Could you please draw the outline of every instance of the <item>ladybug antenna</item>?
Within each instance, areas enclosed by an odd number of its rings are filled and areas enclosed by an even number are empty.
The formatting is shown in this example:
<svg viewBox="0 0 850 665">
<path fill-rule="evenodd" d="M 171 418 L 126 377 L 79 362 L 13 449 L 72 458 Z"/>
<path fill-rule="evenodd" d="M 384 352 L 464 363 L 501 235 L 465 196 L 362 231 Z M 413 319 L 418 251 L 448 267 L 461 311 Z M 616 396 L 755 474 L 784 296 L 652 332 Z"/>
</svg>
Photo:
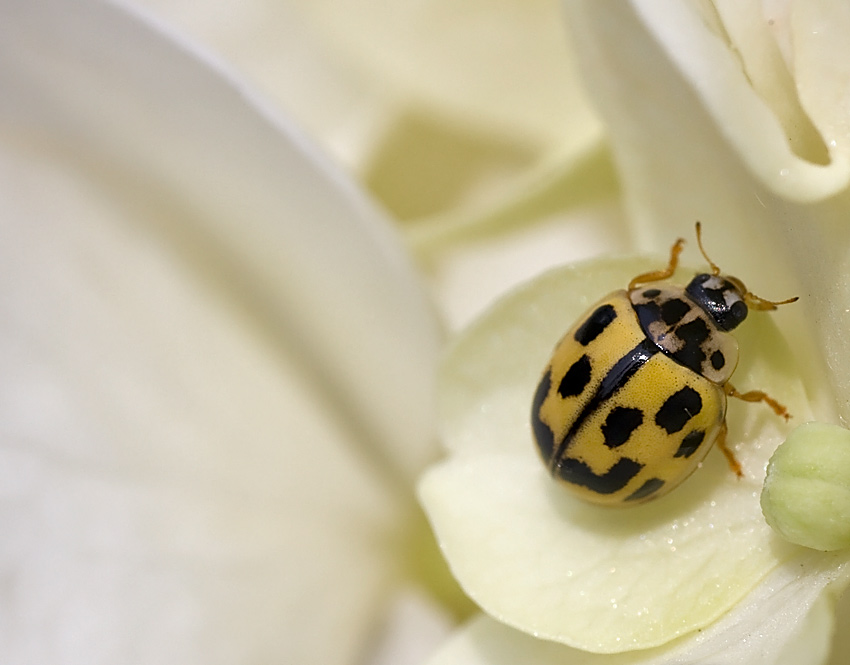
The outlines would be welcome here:
<svg viewBox="0 0 850 665">
<path fill-rule="evenodd" d="M 780 301 L 770 301 L 756 295 L 748 290 L 741 280 L 726 274 L 725 278 L 734 283 L 741 293 L 743 294 L 744 300 L 748 307 L 757 310 L 774 310 L 780 305 L 789 304 L 797 301 L 799 297 L 794 297 Z M 701 236 L 701 224 L 698 220 L 695 226 L 698 245 L 703 256 L 712 268 L 712 275 L 720 275 L 720 269 L 708 256 L 703 246 Z"/>
<path fill-rule="evenodd" d="M 705 250 L 702 242 L 701 233 L 701 222 L 697 221 L 695 225 L 696 233 L 697 240 L 700 251 L 707 262 L 711 267 L 712 271 L 712 275 L 716 276 L 720 274 L 720 268 L 710 259 Z"/>
<path fill-rule="evenodd" d="M 760 310 L 774 310 L 780 305 L 789 304 L 795 302 L 800 298 L 796 296 L 782 301 L 770 301 L 756 295 L 749 291 L 744 291 L 744 299 L 749 308 Z"/>
</svg>

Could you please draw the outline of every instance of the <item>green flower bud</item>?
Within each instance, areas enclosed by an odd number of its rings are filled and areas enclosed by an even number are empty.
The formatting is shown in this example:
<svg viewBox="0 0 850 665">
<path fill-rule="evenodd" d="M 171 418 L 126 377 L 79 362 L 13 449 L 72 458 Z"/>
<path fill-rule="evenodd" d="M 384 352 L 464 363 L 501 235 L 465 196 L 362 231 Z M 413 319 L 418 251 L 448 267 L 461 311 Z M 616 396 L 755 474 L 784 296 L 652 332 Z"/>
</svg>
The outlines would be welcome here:
<svg viewBox="0 0 850 665">
<path fill-rule="evenodd" d="M 808 423 L 797 427 L 774 453 L 768 464 L 767 475 L 761 496 L 761 507 L 767 523 L 788 541 L 817 550 L 828 551 L 850 547 L 850 430 L 838 426 L 818 423 Z"/>
</svg>

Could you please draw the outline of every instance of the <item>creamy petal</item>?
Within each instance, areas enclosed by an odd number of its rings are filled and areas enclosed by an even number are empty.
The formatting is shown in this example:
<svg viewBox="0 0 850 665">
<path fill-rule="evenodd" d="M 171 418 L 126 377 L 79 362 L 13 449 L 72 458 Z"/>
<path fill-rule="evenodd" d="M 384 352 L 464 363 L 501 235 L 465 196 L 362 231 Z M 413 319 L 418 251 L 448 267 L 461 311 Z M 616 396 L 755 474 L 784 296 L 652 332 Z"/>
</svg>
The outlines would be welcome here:
<svg viewBox="0 0 850 665">
<path fill-rule="evenodd" d="M 850 29 L 850 7 L 839 0 L 813 3 L 802 0 L 795 0 L 789 3 L 788 41 L 793 44 L 793 68 L 795 84 L 802 104 L 820 132 L 831 153 L 836 153 L 845 158 L 850 154 L 850 76 L 850 45 L 844 37 Z"/>
<path fill-rule="evenodd" d="M 351 182 L 329 165 L 292 126 L 273 116 L 262 101 L 203 54 L 175 44 L 113 6 L 94 1 L 68 16 L 63 4 L 44 0 L 35 3 L 15 2 L 5 11 L 2 82 L 6 94 L 1 108 L 7 132 L 20 142 L 39 141 L 52 132 L 63 149 L 99 175 L 108 175 L 118 186 L 148 188 L 142 204 L 167 206 L 171 216 L 149 214 L 150 226 L 204 266 L 213 261 L 219 274 L 206 276 L 237 299 L 250 300 L 260 324 L 273 336 L 293 345 L 332 399 L 377 446 L 399 445 L 393 461 L 412 477 L 431 453 L 430 414 L 431 374 L 439 337 L 415 275 L 392 230 Z M 241 270 L 241 275 L 226 275 L 227 270 Z"/>
<path fill-rule="evenodd" d="M 669 59 L 668 67 L 674 67 L 716 125 L 718 131 L 737 153 L 738 157 L 768 189 L 792 200 L 811 201 L 827 197 L 845 188 L 850 180 L 850 161 L 846 154 L 836 151 L 835 146 L 823 145 L 823 138 L 811 128 L 794 95 L 794 86 L 785 79 L 780 85 L 779 67 L 752 67 L 745 72 L 735 57 L 735 52 L 712 33 L 686 3 L 671 0 L 663 2 L 633 2 L 635 14 Z M 758 41 L 749 38 L 752 33 L 763 35 L 761 31 L 752 30 L 738 39 L 732 34 L 734 47 L 747 42 L 743 55 L 745 66 L 750 60 L 748 50 L 758 47 Z M 767 69 L 775 74 L 769 84 L 756 75 L 754 85 L 748 72 L 762 72 Z M 767 20 L 754 10 L 749 24 L 766 26 Z M 766 60 L 771 51 L 766 44 L 757 54 Z M 842 87 L 850 78 L 829 79 L 832 84 Z M 661 80 L 667 77 L 660 69 Z M 777 54 L 773 56 L 774 63 L 779 59 Z M 699 123 L 701 115 L 693 119 Z"/>
<path fill-rule="evenodd" d="M 593 654 L 539 639 L 512 629 L 483 614 L 460 630 L 428 661 L 427 665 L 509 665 L 520 661 L 529 665 L 677 665 L 685 662 L 691 665 L 789 665 L 804 662 L 810 665 L 818 665 L 827 662 L 834 623 L 833 591 L 830 585 L 846 585 L 848 573 L 804 559 L 787 564 L 774 572 L 743 601 L 719 621 L 695 635 L 682 638 L 662 647 L 619 654 Z M 806 575 L 798 574 L 802 567 Z"/>
<path fill-rule="evenodd" d="M 601 134 L 600 123 L 579 83 L 558 0 L 459 3 L 443 0 L 394 4 L 362 0 L 343 3 L 311 0 L 279 2 L 204 3 L 143 0 L 144 4 L 219 51 L 288 108 L 338 158 L 355 171 L 396 217 L 405 220 L 462 215 L 480 215 L 515 199 L 531 184 L 542 181 L 562 162 L 577 159 Z"/>
<path fill-rule="evenodd" d="M 304 139 L 205 55 L 160 33 L 111 2 L 7 2 L 0 11 L 0 306 L 0 443 L 4 545 L 0 562 L 7 585 L 1 641 L 4 661 L 26 663 L 246 662 L 348 663 L 364 651 L 393 575 L 394 538 L 413 508 L 403 484 L 431 454 L 429 393 L 437 338 L 432 318 L 403 253 L 382 220 L 353 186 L 322 161 Z"/>
<path fill-rule="evenodd" d="M 548 141 L 570 141 L 560 130 L 568 117 L 576 124 L 597 125 L 592 110 L 580 94 L 567 94 L 577 88 L 576 74 L 569 66 L 569 51 L 557 1 L 476 3 L 460 7 L 455 3 L 438 0 L 389 7 L 384 3 L 365 0 L 343 3 L 292 0 L 283 3 L 243 2 L 237 10 L 225 3 L 210 3 L 201 9 L 193 3 L 146 0 L 141 3 L 181 25 L 229 56 L 268 89 L 276 91 L 281 101 L 300 107 L 307 122 L 314 113 L 328 115 L 319 106 L 325 88 L 322 71 L 332 74 L 344 86 L 344 74 L 382 82 L 390 90 L 383 95 L 421 103 L 425 110 L 436 108 L 541 145 Z M 282 58 L 296 56 L 281 36 L 297 30 L 307 35 L 291 35 L 302 44 L 301 59 L 308 66 L 316 67 L 314 57 L 330 66 L 318 69 L 320 87 L 310 89 L 308 80 L 297 81 L 295 72 L 280 66 Z M 380 95 L 378 88 L 361 93 Z"/>
<path fill-rule="evenodd" d="M 395 111 L 392 93 L 387 90 L 386 83 L 343 56 L 331 35 L 324 32 L 304 3 L 291 1 L 246 0 L 235 4 L 226 0 L 211 0 L 201 5 L 190 0 L 137 0 L 137 4 L 227 59 L 279 106 L 291 113 L 293 118 L 339 162 L 353 169 L 360 169 L 381 136 L 387 120 Z"/>
</svg>

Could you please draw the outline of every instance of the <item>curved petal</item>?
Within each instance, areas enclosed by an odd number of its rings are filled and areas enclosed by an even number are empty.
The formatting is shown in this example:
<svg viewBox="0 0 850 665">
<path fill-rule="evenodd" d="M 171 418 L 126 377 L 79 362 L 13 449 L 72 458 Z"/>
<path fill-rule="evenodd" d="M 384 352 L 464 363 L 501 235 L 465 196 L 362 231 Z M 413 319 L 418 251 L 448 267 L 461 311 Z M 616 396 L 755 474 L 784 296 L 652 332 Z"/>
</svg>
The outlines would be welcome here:
<svg viewBox="0 0 850 665">
<path fill-rule="evenodd" d="M 789 563 L 776 570 L 741 603 L 715 624 L 708 627 L 697 635 L 685 637 L 659 648 L 620 654 L 594 654 L 538 639 L 511 629 L 485 616 L 481 616 L 459 631 L 428 661 L 427 665 L 509 665 L 520 661 L 529 665 L 673 665 L 684 663 L 692 665 L 788 665 L 804 662 L 808 665 L 819 665 L 827 662 L 834 623 L 833 590 L 829 585 L 842 586 L 847 584 L 847 572 L 833 569 L 803 558 Z M 798 574 L 802 567 L 806 575 Z"/>
<path fill-rule="evenodd" d="M 688 4 L 674 0 L 622 3 L 615 12 L 602 12 L 593 3 L 567 2 L 571 24 L 588 86 L 592 93 L 619 97 L 619 109 L 606 105 L 600 108 L 602 116 L 641 108 L 652 99 L 663 96 L 667 103 L 657 106 L 658 116 L 651 120 L 639 113 L 632 123 L 647 130 L 666 121 L 674 106 L 693 106 L 694 114 L 678 121 L 688 127 L 689 133 L 667 132 L 666 140 L 714 131 L 734 150 L 741 161 L 766 188 L 791 200 L 806 202 L 825 198 L 845 188 L 850 180 L 850 158 L 832 148 L 829 160 L 798 157 L 793 148 L 808 156 L 821 151 L 815 146 L 800 146 L 790 141 L 778 117 L 753 87 L 733 52 Z M 602 68 L 617 72 L 610 80 L 605 78 Z M 695 149 L 689 141 L 681 141 L 681 148 Z M 647 85 L 646 74 L 649 70 L 653 75 L 652 85 Z M 817 137 L 810 132 L 808 140 L 817 142 Z M 601 41 L 591 45 L 594 33 Z M 617 127 L 612 127 L 613 136 L 617 139 Z M 605 60 L 595 55 L 605 52 Z"/>
<path fill-rule="evenodd" d="M 430 378 L 437 348 L 436 326 L 409 263 L 392 232 L 361 193 L 321 157 L 294 128 L 273 117 L 264 103 L 201 53 L 190 53 L 112 6 L 93 0 L 67 15 L 52 1 L 29 3 L 20 0 L 4 8 L 2 85 L 7 91 L 0 108 L 9 131 L 21 137 L 60 135 L 63 149 L 122 184 L 151 188 L 147 199 L 174 209 L 173 221 L 150 214 L 151 225 L 191 255 L 218 262 L 220 285 L 238 299 L 250 300 L 268 333 L 291 344 L 343 412 L 377 445 L 404 447 L 386 451 L 411 478 L 430 454 Z M 222 274 L 234 265 L 241 275 Z"/>
<path fill-rule="evenodd" d="M 97 663 L 274 661 L 308 663 L 348 663 L 365 648 L 395 567 L 391 536 L 410 517 L 412 506 L 404 484 L 431 454 L 431 367 L 438 343 L 433 320 L 406 258 L 385 223 L 358 191 L 324 163 L 296 131 L 270 114 L 254 96 L 207 58 L 112 3 L 14 0 L 0 8 L 0 326 L 3 573 L 9 585 L 3 601 L 2 660 L 10 662 Z"/>
<path fill-rule="evenodd" d="M 850 90 L 847 84 L 850 79 L 850 46 L 844 37 L 850 29 L 850 7 L 839 0 L 813 3 L 802 0 L 794 0 L 788 4 L 787 41 L 793 45 L 793 58 L 792 63 L 795 83 L 802 104 L 832 152 L 850 156 L 850 122 L 847 111 L 850 100 Z"/>
<path fill-rule="evenodd" d="M 613 200 L 616 187 L 609 153 L 600 145 L 590 159 L 582 161 L 581 166 L 549 182 L 543 191 L 530 192 L 528 197 L 479 220 L 452 220 L 441 228 L 434 224 L 433 235 L 406 236 L 421 241 L 414 249 L 426 258 L 436 300 L 450 329 L 459 331 L 476 317 L 500 295 L 554 267 L 606 254 L 629 251 L 622 212 Z"/>
<path fill-rule="evenodd" d="M 479 216 L 512 201 L 526 189 L 549 178 L 553 170 L 580 157 L 601 135 L 601 125 L 586 98 L 573 63 L 558 0 L 459 3 L 437 0 L 389 5 L 369 0 L 342 2 L 291 0 L 284 2 L 246 1 L 236 6 L 155 0 L 141 2 L 220 51 L 267 90 L 297 117 L 330 151 L 353 169 L 398 219 L 449 222 L 457 216 Z"/>
<path fill-rule="evenodd" d="M 729 437 L 745 470 L 745 478 L 736 480 L 719 453 L 710 455 L 701 469 L 668 497 L 639 507 L 620 510 L 589 506 L 563 492 L 547 476 L 531 441 L 529 418 L 530 400 L 551 348 L 594 298 L 629 283 L 630 278 L 654 266 L 645 260 L 602 260 L 549 273 L 501 300 L 460 337 L 445 361 L 440 392 L 444 438 L 450 457 L 427 471 L 420 484 L 420 495 L 451 569 L 469 595 L 486 611 L 503 622 L 537 636 L 596 652 L 616 652 L 652 647 L 709 624 L 729 610 L 775 567 L 799 551 L 777 540 L 763 520 L 757 495 L 768 459 L 788 428 L 767 409 L 738 404 L 729 405 Z M 808 401 L 787 345 L 766 315 L 754 315 L 738 334 L 742 358 L 735 376 L 736 385 L 764 389 L 785 402 L 799 423 L 810 417 Z"/>
<path fill-rule="evenodd" d="M 834 128 L 828 123 L 818 123 L 817 128 L 809 117 L 798 89 L 796 77 L 798 73 L 798 37 L 788 34 L 790 16 L 783 16 L 780 7 L 790 8 L 791 3 L 764 3 L 757 0 L 743 0 L 739 2 L 716 0 L 713 4 L 717 24 L 713 31 L 724 41 L 731 54 L 739 59 L 739 65 L 751 87 L 780 124 L 790 150 L 802 160 L 815 164 L 827 165 L 830 157 L 825 141 L 832 139 L 829 135 Z M 836 148 L 834 140 L 830 147 Z"/>
<path fill-rule="evenodd" d="M 474 3 L 461 7 L 455 3 L 438 0 L 388 7 L 385 3 L 363 0 L 344 3 L 310 0 L 291 0 L 282 3 L 242 2 L 237 10 L 223 6 L 200 9 L 196 4 L 144 0 L 140 3 L 164 15 L 220 50 L 283 100 L 304 111 L 305 121 L 319 109 L 320 94 L 326 94 L 325 86 L 309 89 L 308 80 L 295 80 L 295 72 L 279 68 L 282 57 L 292 57 L 291 44 L 280 43 L 281 35 L 297 28 L 304 34 L 294 36 L 303 46 L 308 67 L 314 55 L 327 61 L 326 73 L 338 68 L 355 84 L 358 80 L 380 82 L 382 88 L 363 90 L 363 95 L 385 95 L 384 104 L 418 102 L 426 112 L 435 108 L 475 125 L 515 136 L 518 143 L 526 142 L 541 146 L 555 142 L 561 145 L 580 135 L 579 125 L 598 126 L 593 111 L 581 94 L 567 94 L 578 89 L 575 72 L 569 66 L 569 47 L 564 34 L 558 1 Z M 565 136 L 561 130 L 570 122 L 575 132 Z M 336 76 L 337 83 L 345 85 L 345 75 Z"/>
<path fill-rule="evenodd" d="M 208 2 L 201 5 L 191 1 L 171 0 L 136 0 L 134 4 L 142 7 L 226 59 L 280 107 L 285 109 L 319 144 L 341 163 L 355 170 L 362 169 L 395 106 L 385 81 L 373 76 L 340 53 L 337 45 L 300 1 L 284 1 L 246 0 L 235 4 L 228 2 Z"/>
</svg>

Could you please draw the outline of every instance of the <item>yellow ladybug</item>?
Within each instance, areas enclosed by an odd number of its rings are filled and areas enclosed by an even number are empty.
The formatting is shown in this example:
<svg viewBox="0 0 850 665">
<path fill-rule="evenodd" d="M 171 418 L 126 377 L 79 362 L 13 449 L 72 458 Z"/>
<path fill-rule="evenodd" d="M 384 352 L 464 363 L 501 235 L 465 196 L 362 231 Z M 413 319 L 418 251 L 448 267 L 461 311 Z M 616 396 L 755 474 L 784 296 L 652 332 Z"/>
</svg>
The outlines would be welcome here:
<svg viewBox="0 0 850 665">
<path fill-rule="evenodd" d="M 533 399 L 531 421 L 536 445 L 551 474 L 583 499 L 600 505 L 631 506 L 663 495 L 688 478 L 716 441 L 736 475 L 742 475 L 740 466 L 726 443 L 726 396 L 768 404 L 779 416 L 789 418 L 786 408 L 760 390 L 740 393 L 728 382 L 738 362 L 738 344 L 731 331 L 745 319 L 749 309 L 770 310 L 798 299 L 770 302 L 751 294 L 739 279 L 723 274 L 704 252 L 699 221 L 695 231 L 700 251 L 711 267 L 711 272 L 696 275 L 686 287 L 665 282 L 675 272 L 684 242 L 681 238 L 673 245 L 667 268 L 636 276 L 625 290 L 617 290 L 598 303 L 562 338 L 544 372 Z"/>
</svg>

